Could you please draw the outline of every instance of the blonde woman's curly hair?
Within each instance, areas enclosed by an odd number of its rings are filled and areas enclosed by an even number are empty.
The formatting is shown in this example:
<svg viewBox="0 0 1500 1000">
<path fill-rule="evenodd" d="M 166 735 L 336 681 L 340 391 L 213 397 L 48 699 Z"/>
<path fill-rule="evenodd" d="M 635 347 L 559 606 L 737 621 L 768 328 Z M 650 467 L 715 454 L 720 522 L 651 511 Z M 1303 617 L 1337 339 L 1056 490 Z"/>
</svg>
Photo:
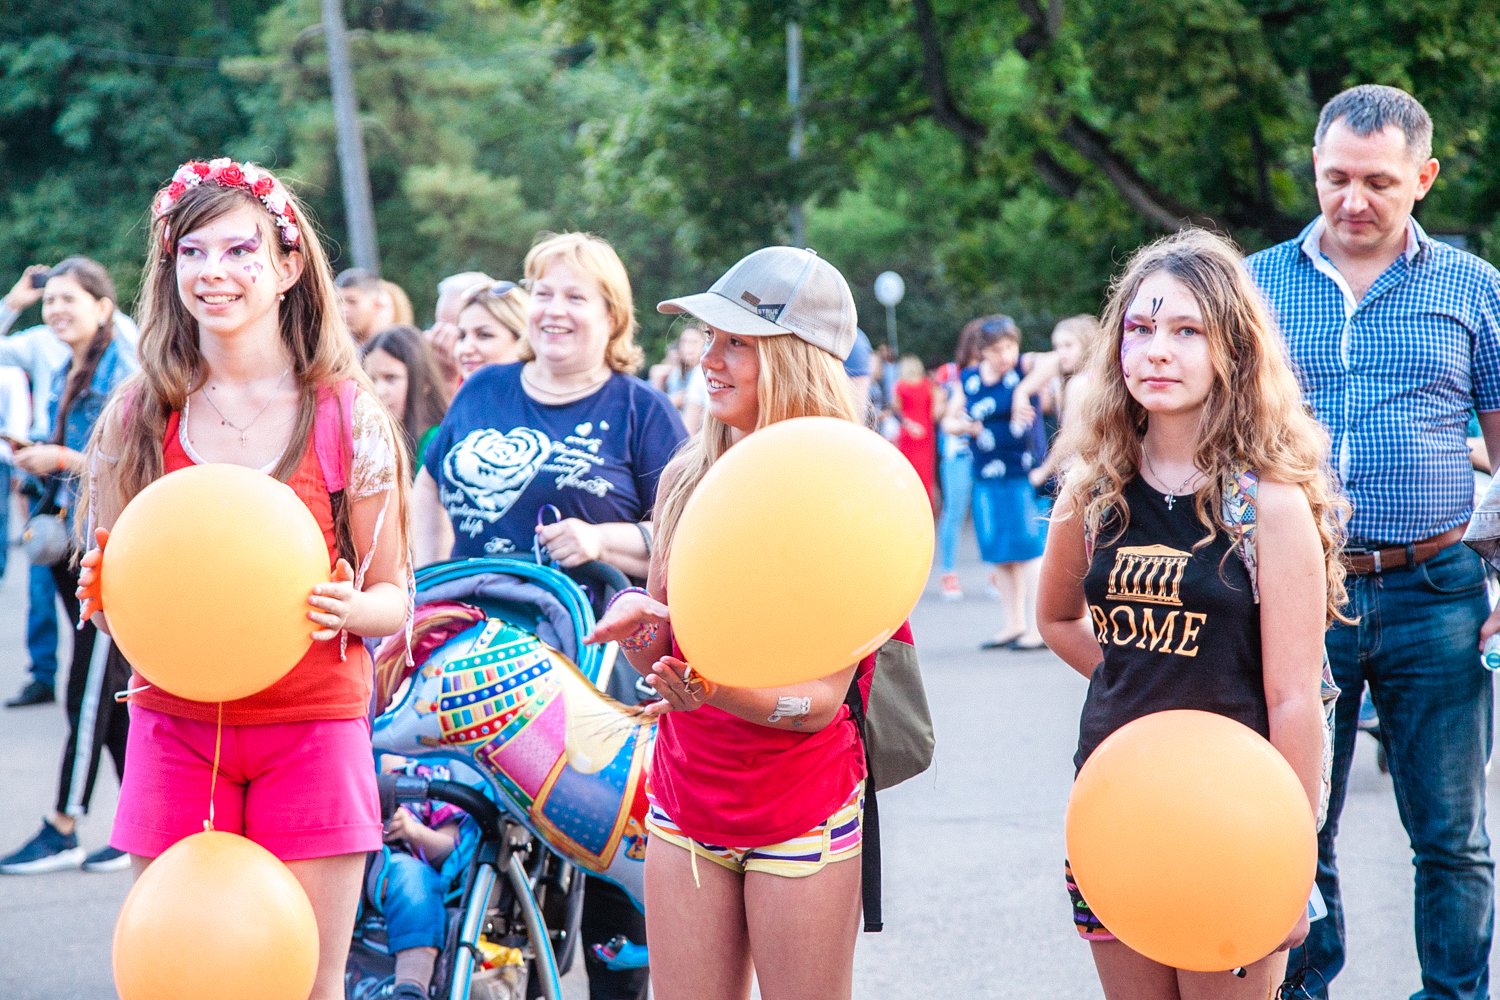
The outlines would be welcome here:
<svg viewBox="0 0 1500 1000">
<path fill-rule="evenodd" d="M 1266 480 L 1299 485 L 1308 498 L 1322 543 L 1327 579 L 1327 622 L 1347 621 L 1341 610 L 1346 601 L 1345 572 L 1339 558 L 1349 506 L 1334 485 L 1328 466 L 1329 437 L 1307 408 L 1279 332 L 1236 247 L 1226 237 L 1190 227 L 1137 250 L 1111 285 L 1102 322 L 1104 335 L 1091 353 L 1088 368 L 1093 385 L 1060 445 L 1077 456 L 1061 491 L 1069 509 L 1081 512 L 1086 533 L 1096 537 L 1109 526 L 1121 533 L 1130 518 L 1122 488 L 1139 473 L 1148 413 L 1127 390 L 1120 362 L 1124 315 L 1144 279 L 1162 271 L 1188 287 L 1202 312 L 1214 374 L 1202 415 L 1194 463 L 1206 473 L 1205 484 L 1195 493 L 1194 507 L 1205 534 L 1195 548 L 1209 543 L 1220 528 L 1225 481 L 1237 471 L 1247 470 Z"/>
</svg>

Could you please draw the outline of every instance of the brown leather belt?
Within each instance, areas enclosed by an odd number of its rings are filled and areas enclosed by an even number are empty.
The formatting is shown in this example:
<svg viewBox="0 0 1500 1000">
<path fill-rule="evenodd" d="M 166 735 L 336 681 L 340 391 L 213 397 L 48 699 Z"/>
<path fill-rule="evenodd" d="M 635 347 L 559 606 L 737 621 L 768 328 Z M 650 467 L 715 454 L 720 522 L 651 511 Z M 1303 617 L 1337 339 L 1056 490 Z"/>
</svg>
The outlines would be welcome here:
<svg viewBox="0 0 1500 1000">
<path fill-rule="evenodd" d="M 1376 574 L 1421 563 L 1431 558 L 1446 548 L 1461 541 L 1468 525 L 1462 524 L 1430 538 L 1403 545 L 1372 549 L 1347 548 L 1342 554 L 1341 559 L 1348 573 L 1355 575 Z"/>
</svg>

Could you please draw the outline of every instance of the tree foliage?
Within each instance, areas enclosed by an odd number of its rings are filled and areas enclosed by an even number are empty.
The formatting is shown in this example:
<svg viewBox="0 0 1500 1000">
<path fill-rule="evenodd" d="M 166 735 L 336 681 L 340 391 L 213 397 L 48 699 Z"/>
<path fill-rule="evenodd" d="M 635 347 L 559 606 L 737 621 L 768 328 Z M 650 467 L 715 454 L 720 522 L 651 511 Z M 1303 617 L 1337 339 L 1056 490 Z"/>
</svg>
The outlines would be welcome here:
<svg viewBox="0 0 1500 1000">
<path fill-rule="evenodd" d="M 1429 230 L 1460 235 L 1479 253 L 1500 253 L 1500 178 L 1484 167 L 1500 153 L 1500 102 L 1494 59 L 1500 28 L 1486 0 L 1349 0 L 1336 6 L 1296 0 L 1022 0 L 990 5 L 953 0 L 672 0 L 346 0 L 384 270 L 426 311 L 440 276 L 469 267 L 512 278 L 538 230 L 588 228 L 615 241 L 631 270 L 650 339 L 670 330 L 648 307 L 660 297 L 702 287 L 747 250 L 787 238 L 790 207 L 805 206 L 808 242 L 847 272 L 867 327 L 878 339 L 884 327 L 869 287 L 876 272 L 897 269 L 909 287 L 900 311 L 902 344 L 938 361 L 967 317 L 1009 311 L 1037 341 L 1060 315 L 1096 309 L 1112 270 L 1139 243 L 1187 221 L 1218 226 L 1252 250 L 1296 232 L 1315 212 L 1308 153 L 1318 107 L 1353 82 L 1386 82 L 1411 89 L 1432 112 L 1442 173 L 1421 214 Z M 138 283 L 146 208 L 156 187 L 182 159 L 223 154 L 258 160 L 290 176 L 338 247 L 345 229 L 318 2 L 178 4 L 155 0 L 24 1 L 0 10 L 0 276 L 77 251 L 105 260 L 128 296 Z M 793 116 L 786 96 L 786 23 L 796 19 L 804 42 L 806 145 L 798 163 L 787 152 Z"/>
</svg>

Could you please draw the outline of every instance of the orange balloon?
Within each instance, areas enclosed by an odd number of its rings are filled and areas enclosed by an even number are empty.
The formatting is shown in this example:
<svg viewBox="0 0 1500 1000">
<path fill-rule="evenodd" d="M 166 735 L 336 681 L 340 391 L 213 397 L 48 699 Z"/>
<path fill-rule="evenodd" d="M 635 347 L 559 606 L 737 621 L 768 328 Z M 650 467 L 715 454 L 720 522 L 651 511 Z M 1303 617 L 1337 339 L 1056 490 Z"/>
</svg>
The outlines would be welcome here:
<svg viewBox="0 0 1500 1000">
<path fill-rule="evenodd" d="M 713 681 L 737 687 L 773 687 L 826 676 L 854 664 L 883 644 L 911 611 L 924 588 L 933 553 L 934 527 L 928 496 L 915 470 L 895 447 L 868 428 L 832 417 L 787 419 L 754 432 L 732 446 L 705 475 L 685 509 L 675 535 L 667 574 L 673 630 L 689 664 Z"/>
<path fill-rule="evenodd" d="M 1313 816 L 1303 788 L 1288 763 L 1269 742 L 1241 723 L 1207 711 L 1175 710 L 1152 714 L 1123 726 L 1100 744 L 1081 770 L 1073 788 L 1066 819 L 1067 852 L 1079 890 L 1104 926 L 1132 949 L 1159 963 L 1188 971 L 1214 972 L 1247 965 L 1270 954 L 1292 929 L 1306 905 L 1314 879 L 1317 852 Z"/>
<path fill-rule="evenodd" d="M 314 516 L 288 486 L 259 471 L 229 464 L 206 464 L 175 471 L 148 485 L 123 509 L 112 531 L 101 566 L 102 599 L 110 629 L 124 656 L 152 683 L 180 697 L 206 702 L 228 701 L 261 691 L 288 673 L 308 650 L 316 625 L 307 618 L 311 589 L 330 578 L 329 552 Z"/>
<path fill-rule="evenodd" d="M 319 937 L 313 908 L 298 881 L 281 861 L 257 843 L 225 832 L 203 832 L 180 841 L 159 856 L 134 884 L 118 916 L 113 945 L 114 981 L 121 1000 L 307 1000 L 318 967 Z"/>
</svg>

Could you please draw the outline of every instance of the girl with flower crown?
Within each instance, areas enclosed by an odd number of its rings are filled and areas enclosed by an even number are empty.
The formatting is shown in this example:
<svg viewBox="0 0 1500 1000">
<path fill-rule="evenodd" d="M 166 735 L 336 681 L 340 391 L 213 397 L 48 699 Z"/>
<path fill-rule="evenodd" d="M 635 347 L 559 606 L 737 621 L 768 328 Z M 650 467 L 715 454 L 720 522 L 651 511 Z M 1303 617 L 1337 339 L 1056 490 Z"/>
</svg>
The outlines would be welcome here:
<svg viewBox="0 0 1500 1000">
<path fill-rule="evenodd" d="M 79 590 L 84 614 L 102 625 L 98 569 L 111 525 L 128 500 L 165 473 L 199 463 L 227 462 L 263 471 L 289 485 L 318 519 L 328 547 L 330 574 L 308 597 L 313 646 L 285 678 L 258 694 L 220 705 L 188 701 L 133 680 L 127 773 L 110 842 L 130 854 L 137 875 L 165 848 L 200 829 L 219 735 L 225 748 L 213 793 L 217 828 L 253 838 L 285 862 L 307 892 L 318 921 L 321 955 L 311 1000 L 339 1000 L 366 853 L 381 846 L 382 834 L 366 713 L 372 686 L 372 666 L 360 636 L 383 636 L 400 629 L 408 613 L 406 457 L 394 422 L 373 394 L 339 313 L 329 262 L 301 206 L 279 181 L 259 167 L 223 159 L 185 164 L 156 199 L 141 301 L 140 374 L 117 393 L 87 449 L 90 507 L 97 546 L 86 555 Z M 313 431 L 337 420 L 345 482 L 333 483 Z"/>
</svg>

